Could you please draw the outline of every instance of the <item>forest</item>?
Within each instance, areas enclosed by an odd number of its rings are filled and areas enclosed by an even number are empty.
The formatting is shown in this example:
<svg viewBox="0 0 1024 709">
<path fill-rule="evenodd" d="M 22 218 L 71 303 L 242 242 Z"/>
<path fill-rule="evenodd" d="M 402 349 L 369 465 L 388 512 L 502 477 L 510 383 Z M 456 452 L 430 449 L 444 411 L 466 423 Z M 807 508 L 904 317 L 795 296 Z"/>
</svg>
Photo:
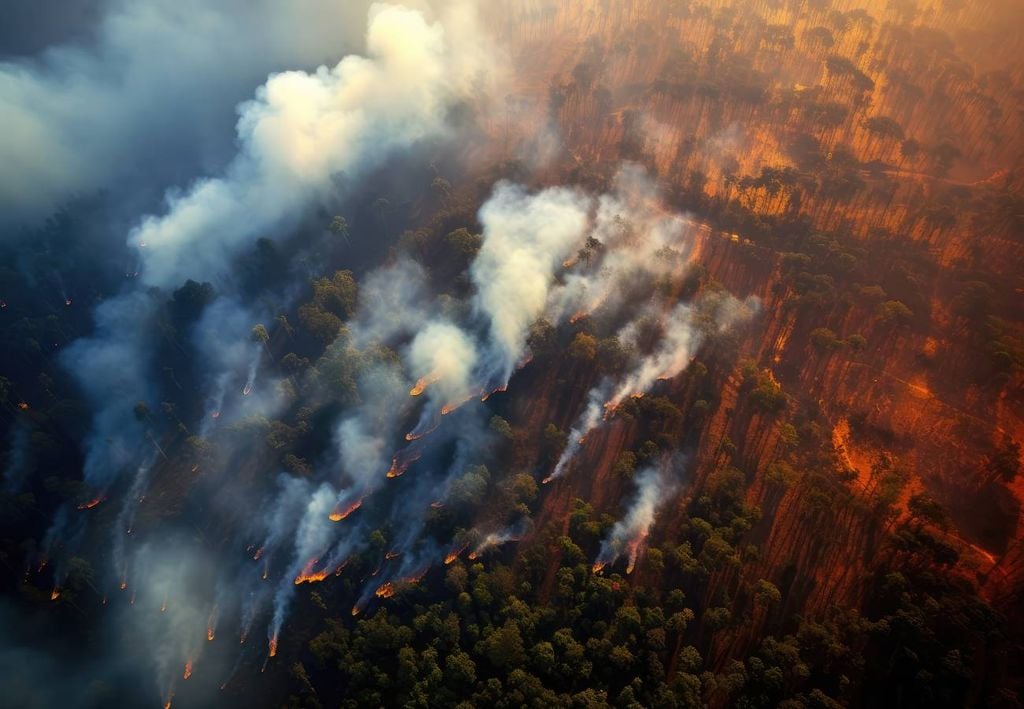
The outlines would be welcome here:
<svg viewBox="0 0 1024 709">
<path fill-rule="evenodd" d="M 0 704 L 21 707 L 800 707 L 1020 707 L 1024 687 L 1024 6 L 1015 0 L 456 0 L 245 2 L 74 0 L 58 20 L 39 7 L 14 9 L 0 51 L 0 405 Z"/>
</svg>

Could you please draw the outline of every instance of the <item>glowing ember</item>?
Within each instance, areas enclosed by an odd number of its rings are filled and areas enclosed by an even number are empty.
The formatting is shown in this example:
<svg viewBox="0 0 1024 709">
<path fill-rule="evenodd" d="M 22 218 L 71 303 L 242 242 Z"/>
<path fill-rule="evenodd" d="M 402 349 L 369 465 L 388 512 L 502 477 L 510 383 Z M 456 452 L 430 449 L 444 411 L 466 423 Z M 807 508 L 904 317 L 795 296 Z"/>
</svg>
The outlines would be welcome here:
<svg viewBox="0 0 1024 709">
<path fill-rule="evenodd" d="M 454 401 L 447 404 L 442 407 L 441 412 L 442 416 L 448 415 L 459 408 L 467 402 L 476 397 L 476 395 L 472 394 L 460 400 Z"/>
<path fill-rule="evenodd" d="M 51 601 L 54 601 L 58 599 L 60 595 L 60 590 L 59 588 L 55 586 L 52 591 L 51 594 Z"/>
<path fill-rule="evenodd" d="M 213 628 L 212 626 L 208 626 L 207 631 L 207 640 L 209 641 L 213 641 L 215 637 L 215 633 Z"/>
<path fill-rule="evenodd" d="M 596 561 L 592 566 L 592 573 L 596 574 L 601 572 L 605 566 L 605 562 L 601 561 Z"/>
<path fill-rule="evenodd" d="M 276 655 L 278 646 L 278 639 L 277 635 L 275 635 L 269 639 L 269 657 L 273 657 Z"/>
<path fill-rule="evenodd" d="M 183 680 L 188 680 L 192 676 L 193 668 L 193 664 L 192 660 L 188 660 L 185 665 L 183 675 Z"/>
<path fill-rule="evenodd" d="M 334 522 L 338 522 L 344 520 L 363 505 L 363 499 L 361 498 L 344 508 L 337 507 L 329 514 L 329 519 Z"/>
<path fill-rule="evenodd" d="M 21 401 L 23 402 L 19 402 L 18 407 L 21 410 L 28 410 L 29 406 L 27 402 Z"/>
<path fill-rule="evenodd" d="M 260 559 L 264 551 L 264 547 L 259 547 L 256 551 L 253 556 L 253 559 L 257 561 Z"/>
<path fill-rule="evenodd" d="M 390 598 L 395 594 L 396 590 L 395 586 L 390 582 L 386 582 L 379 587 L 375 592 L 375 595 L 380 598 Z"/>
</svg>

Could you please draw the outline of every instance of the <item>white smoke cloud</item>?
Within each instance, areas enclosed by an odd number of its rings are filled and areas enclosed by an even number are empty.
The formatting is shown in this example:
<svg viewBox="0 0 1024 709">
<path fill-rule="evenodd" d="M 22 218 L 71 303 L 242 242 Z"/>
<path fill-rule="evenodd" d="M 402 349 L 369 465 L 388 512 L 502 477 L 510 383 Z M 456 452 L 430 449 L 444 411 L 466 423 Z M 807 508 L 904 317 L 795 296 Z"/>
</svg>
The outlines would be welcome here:
<svg viewBox="0 0 1024 709">
<path fill-rule="evenodd" d="M 428 324 L 415 336 L 409 348 L 408 359 L 413 376 L 426 385 L 429 397 L 442 406 L 451 402 L 463 400 L 472 393 L 471 376 L 477 361 L 476 345 L 466 332 L 448 322 L 436 321 Z"/>
<path fill-rule="evenodd" d="M 117 189 L 121 200 L 141 183 L 159 190 L 195 172 L 221 168 L 232 154 L 233 107 L 272 71 L 295 67 L 310 67 L 361 47 L 360 26 L 370 0 L 299 0 L 285 4 L 269 0 L 223 0 L 215 4 L 200 0 L 106 0 L 91 39 L 53 47 L 35 57 L 0 63 L 0 114 L 5 118 L 0 142 L 0 225 L 44 218 L 74 195 L 100 189 Z M 35 23 L 57 21 L 36 15 Z"/>
<path fill-rule="evenodd" d="M 565 259 L 577 249 L 586 230 L 590 199 L 578 191 L 560 187 L 547 189 L 535 195 L 529 195 L 522 187 L 504 182 L 497 185 L 492 196 L 480 209 L 479 218 L 484 228 L 482 246 L 471 268 L 472 279 L 477 288 L 476 306 L 489 320 L 493 370 L 487 373 L 490 385 L 504 385 L 524 353 L 526 339 L 529 329 L 545 309 L 555 273 Z"/>
<path fill-rule="evenodd" d="M 261 235 L 285 233 L 315 197 L 331 190 L 331 177 L 344 173 L 349 177 L 424 138 L 444 132 L 447 107 L 455 95 L 450 67 L 458 42 L 449 44 L 442 24 L 429 22 L 421 13 L 398 6 L 380 4 L 371 7 L 367 35 L 367 58 L 351 54 L 331 69 L 322 66 L 314 72 L 290 71 L 273 75 L 240 110 L 238 138 L 241 149 L 222 177 L 200 180 L 185 193 L 169 196 L 167 215 L 146 218 L 132 234 L 130 241 L 141 249 L 144 265 L 142 277 L 147 284 L 169 286 L 188 276 L 201 280 L 215 279 L 243 245 Z"/>
</svg>

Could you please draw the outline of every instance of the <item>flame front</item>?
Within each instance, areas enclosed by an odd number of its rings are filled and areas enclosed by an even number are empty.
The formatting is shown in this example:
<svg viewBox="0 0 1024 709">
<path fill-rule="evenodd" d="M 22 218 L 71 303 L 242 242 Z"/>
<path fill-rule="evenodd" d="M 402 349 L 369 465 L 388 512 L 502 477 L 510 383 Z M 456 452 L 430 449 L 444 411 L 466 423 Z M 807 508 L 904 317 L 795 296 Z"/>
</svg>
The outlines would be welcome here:
<svg viewBox="0 0 1024 709">
<path fill-rule="evenodd" d="M 192 676 L 193 668 L 193 660 L 188 660 L 185 665 L 183 675 L 183 680 L 188 680 Z"/>
<path fill-rule="evenodd" d="M 441 374 L 438 370 L 434 370 L 425 376 L 419 379 L 409 392 L 410 396 L 419 396 L 425 391 L 427 387 L 435 383 L 440 380 Z"/>
<path fill-rule="evenodd" d="M 335 507 L 329 515 L 329 519 L 334 522 L 342 521 L 362 506 L 363 502 L 362 497 L 345 508 Z"/>
<path fill-rule="evenodd" d="M 325 568 L 318 571 L 314 571 L 314 567 L 318 563 L 318 559 L 315 558 L 310 561 L 296 577 L 294 581 L 295 586 L 305 582 L 312 583 L 322 581 L 327 577 L 329 573 Z"/>
<path fill-rule="evenodd" d="M 269 657 L 273 657 L 276 655 L 278 646 L 278 637 L 276 634 L 270 638 L 268 646 L 269 650 Z"/>
</svg>

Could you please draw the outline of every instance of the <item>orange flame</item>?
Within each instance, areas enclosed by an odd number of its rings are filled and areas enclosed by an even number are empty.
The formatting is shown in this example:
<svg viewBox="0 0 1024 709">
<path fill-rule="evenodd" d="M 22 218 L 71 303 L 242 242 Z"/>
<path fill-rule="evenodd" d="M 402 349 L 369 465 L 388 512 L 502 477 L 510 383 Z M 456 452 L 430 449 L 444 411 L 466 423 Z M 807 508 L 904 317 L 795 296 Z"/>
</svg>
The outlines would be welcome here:
<svg viewBox="0 0 1024 709">
<path fill-rule="evenodd" d="M 386 474 L 387 478 L 395 478 L 400 476 L 405 473 L 410 466 L 421 457 L 422 453 L 416 450 L 407 450 L 398 452 L 393 458 L 392 465 Z"/>
<path fill-rule="evenodd" d="M 208 625 L 207 630 L 207 641 L 213 641 L 215 637 L 214 629 L 212 625 Z"/>
<path fill-rule="evenodd" d="M 460 546 L 454 547 L 452 549 L 446 556 L 444 560 L 444 565 L 449 565 L 453 563 L 469 545 L 468 542 Z"/>
<path fill-rule="evenodd" d="M 28 410 L 29 406 L 27 402 L 21 401 L 23 402 L 19 402 L 18 407 L 21 410 Z"/>
<path fill-rule="evenodd" d="M 363 505 L 363 499 L 361 498 L 344 508 L 335 507 L 333 511 L 329 514 L 329 519 L 334 522 L 338 522 L 344 520 Z"/>
<path fill-rule="evenodd" d="M 606 565 L 606 563 L 602 561 L 596 561 L 592 566 L 592 573 L 596 574 L 601 572 Z"/>
<path fill-rule="evenodd" d="M 276 655 L 278 646 L 278 637 L 276 634 L 270 638 L 268 646 L 269 648 L 269 657 L 273 657 Z"/>
<path fill-rule="evenodd" d="M 375 592 L 376 596 L 383 599 L 392 597 L 395 594 L 396 590 L 395 586 L 390 582 L 384 582 Z"/>
<path fill-rule="evenodd" d="M 184 669 L 183 678 L 184 680 L 188 680 L 192 676 L 193 668 L 193 664 L 192 660 L 188 660 L 185 665 Z"/>
<path fill-rule="evenodd" d="M 442 374 L 437 370 L 434 371 L 419 379 L 409 392 L 410 396 L 418 396 L 422 394 L 428 386 L 440 380 Z"/>
<path fill-rule="evenodd" d="M 305 582 L 312 583 L 322 581 L 327 577 L 329 573 L 325 568 L 318 571 L 313 570 L 319 559 L 313 558 L 296 577 L 294 581 L 295 586 Z"/>
<path fill-rule="evenodd" d="M 94 508 L 105 500 L 102 498 L 95 498 L 77 506 L 77 509 L 82 510 L 86 510 Z"/>
<path fill-rule="evenodd" d="M 55 586 L 52 591 L 51 594 L 51 601 L 54 601 L 58 599 L 60 595 L 60 588 Z"/>
</svg>

